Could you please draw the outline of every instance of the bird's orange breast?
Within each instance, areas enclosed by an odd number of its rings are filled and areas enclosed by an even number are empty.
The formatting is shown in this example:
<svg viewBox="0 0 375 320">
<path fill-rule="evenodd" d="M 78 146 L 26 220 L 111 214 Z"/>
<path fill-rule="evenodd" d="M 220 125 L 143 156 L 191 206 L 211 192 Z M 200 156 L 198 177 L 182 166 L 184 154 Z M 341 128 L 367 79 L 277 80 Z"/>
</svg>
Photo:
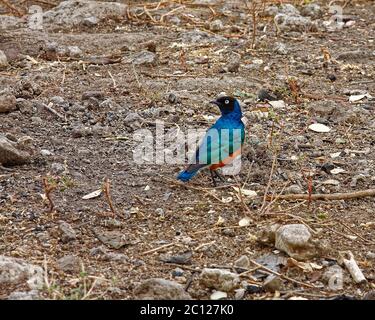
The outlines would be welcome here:
<svg viewBox="0 0 375 320">
<path fill-rule="evenodd" d="M 228 157 L 216 164 L 211 165 L 209 168 L 211 170 L 215 170 L 219 168 L 223 167 L 232 162 L 235 158 L 241 154 L 241 149 L 243 148 L 240 148 L 233 153 L 228 156 Z"/>
</svg>

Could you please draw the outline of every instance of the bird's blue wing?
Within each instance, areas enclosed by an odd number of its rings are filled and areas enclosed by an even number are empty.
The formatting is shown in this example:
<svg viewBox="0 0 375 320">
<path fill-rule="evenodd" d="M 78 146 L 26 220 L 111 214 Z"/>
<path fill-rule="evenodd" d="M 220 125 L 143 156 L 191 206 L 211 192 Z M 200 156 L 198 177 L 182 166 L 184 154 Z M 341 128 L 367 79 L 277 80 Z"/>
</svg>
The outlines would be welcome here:
<svg viewBox="0 0 375 320">
<path fill-rule="evenodd" d="M 243 142 L 244 136 L 244 131 L 243 127 L 239 128 L 218 128 L 214 126 L 208 130 L 196 152 L 195 158 L 196 164 L 205 164 L 209 165 L 214 164 L 218 164 L 236 151 L 240 148 Z"/>
</svg>

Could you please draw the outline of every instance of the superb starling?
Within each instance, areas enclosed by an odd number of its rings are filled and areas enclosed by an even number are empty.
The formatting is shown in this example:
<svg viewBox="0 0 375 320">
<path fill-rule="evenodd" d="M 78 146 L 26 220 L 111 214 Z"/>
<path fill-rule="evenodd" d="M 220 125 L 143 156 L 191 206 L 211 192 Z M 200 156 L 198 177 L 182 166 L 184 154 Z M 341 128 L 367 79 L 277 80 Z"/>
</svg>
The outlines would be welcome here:
<svg viewBox="0 0 375 320">
<path fill-rule="evenodd" d="M 197 149 L 192 162 L 188 165 L 184 171 L 180 172 L 176 178 L 184 182 L 188 181 L 197 174 L 200 169 L 208 167 L 210 170 L 214 185 L 216 185 L 214 175 L 222 179 L 216 170 L 232 162 L 236 157 L 240 155 L 245 136 L 245 126 L 241 119 L 242 115 L 241 109 L 238 101 L 234 97 L 225 96 L 211 102 L 219 107 L 221 112 L 221 117 L 217 120 L 213 126 L 208 129 L 200 145 Z"/>
</svg>

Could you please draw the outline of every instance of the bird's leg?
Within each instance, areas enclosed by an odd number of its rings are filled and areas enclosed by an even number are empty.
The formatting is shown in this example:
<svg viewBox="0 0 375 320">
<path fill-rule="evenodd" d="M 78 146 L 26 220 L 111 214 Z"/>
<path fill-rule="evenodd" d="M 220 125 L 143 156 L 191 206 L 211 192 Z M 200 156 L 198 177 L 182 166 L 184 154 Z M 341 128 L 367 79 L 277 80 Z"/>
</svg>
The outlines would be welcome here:
<svg viewBox="0 0 375 320">
<path fill-rule="evenodd" d="M 214 174 L 214 170 L 210 170 L 212 181 L 214 187 L 216 187 L 217 186 Z"/>
<path fill-rule="evenodd" d="M 217 177 L 223 182 L 225 182 L 225 180 L 222 175 L 218 173 L 219 172 L 215 170 L 214 172 Z"/>
</svg>

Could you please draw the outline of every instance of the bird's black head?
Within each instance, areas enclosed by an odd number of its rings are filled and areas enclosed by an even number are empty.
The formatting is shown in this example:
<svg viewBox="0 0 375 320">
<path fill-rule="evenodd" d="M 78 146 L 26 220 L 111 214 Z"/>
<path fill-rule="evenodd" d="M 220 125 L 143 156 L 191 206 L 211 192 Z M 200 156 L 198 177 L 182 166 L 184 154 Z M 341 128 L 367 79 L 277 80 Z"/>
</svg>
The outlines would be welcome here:
<svg viewBox="0 0 375 320">
<path fill-rule="evenodd" d="M 216 104 L 220 109 L 221 113 L 225 115 L 226 114 L 232 113 L 236 108 L 238 104 L 237 100 L 235 98 L 228 96 L 222 96 L 224 97 L 219 97 L 219 98 L 213 101 L 211 101 L 211 103 Z"/>
</svg>

